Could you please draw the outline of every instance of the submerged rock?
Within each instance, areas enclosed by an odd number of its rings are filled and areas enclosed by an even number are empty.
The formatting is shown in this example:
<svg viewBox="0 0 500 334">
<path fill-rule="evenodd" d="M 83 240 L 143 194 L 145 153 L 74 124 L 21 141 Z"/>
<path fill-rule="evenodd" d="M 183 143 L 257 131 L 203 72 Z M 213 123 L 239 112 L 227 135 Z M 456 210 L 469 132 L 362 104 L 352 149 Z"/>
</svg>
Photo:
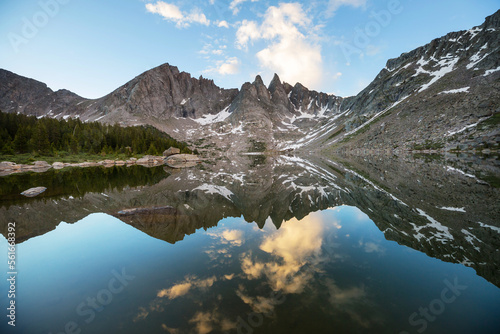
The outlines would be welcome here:
<svg viewBox="0 0 500 334">
<path fill-rule="evenodd" d="M 21 193 L 21 195 L 23 195 L 27 197 L 34 197 L 44 192 L 47 188 L 45 187 L 35 187 L 26 190 Z"/>
<path fill-rule="evenodd" d="M 166 163 L 169 167 L 176 168 L 183 168 L 192 167 L 201 161 L 197 155 L 187 154 L 176 154 L 178 155 L 173 155 L 169 157 L 166 159 Z"/>
<path fill-rule="evenodd" d="M 121 210 L 117 212 L 117 215 L 121 216 L 136 215 L 145 215 L 161 213 L 171 213 L 175 212 L 175 209 L 171 206 L 162 206 L 160 207 L 144 208 L 144 207 L 125 209 Z"/>
</svg>

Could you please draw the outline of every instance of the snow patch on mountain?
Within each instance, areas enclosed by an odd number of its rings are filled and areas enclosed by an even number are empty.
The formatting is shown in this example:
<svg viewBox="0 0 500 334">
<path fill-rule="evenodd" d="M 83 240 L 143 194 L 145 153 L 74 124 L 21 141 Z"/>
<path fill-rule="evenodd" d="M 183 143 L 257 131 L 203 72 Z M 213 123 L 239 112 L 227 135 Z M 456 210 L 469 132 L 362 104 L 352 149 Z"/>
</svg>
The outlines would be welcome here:
<svg viewBox="0 0 500 334">
<path fill-rule="evenodd" d="M 223 121 L 231 115 L 228 111 L 229 110 L 229 106 L 228 106 L 218 113 L 213 115 L 211 114 L 207 114 L 200 118 L 198 118 L 192 119 L 196 122 L 202 125 L 207 125 L 209 124 Z"/>
</svg>

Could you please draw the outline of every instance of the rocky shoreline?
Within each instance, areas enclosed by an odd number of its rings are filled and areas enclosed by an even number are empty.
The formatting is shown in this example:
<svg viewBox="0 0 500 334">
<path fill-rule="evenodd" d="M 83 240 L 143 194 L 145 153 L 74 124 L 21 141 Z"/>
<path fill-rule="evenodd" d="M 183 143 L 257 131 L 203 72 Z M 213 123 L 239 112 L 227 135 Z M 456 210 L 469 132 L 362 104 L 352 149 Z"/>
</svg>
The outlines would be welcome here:
<svg viewBox="0 0 500 334">
<path fill-rule="evenodd" d="M 16 173 L 27 172 L 45 172 L 50 169 L 60 169 L 70 167 L 92 167 L 101 166 L 105 167 L 141 165 L 141 166 L 150 167 L 159 166 L 165 164 L 167 157 L 147 155 L 139 159 L 135 158 L 131 158 L 127 160 L 104 160 L 96 162 L 67 163 L 57 162 L 50 164 L 45 161 L 36 161 L 32 164 L 18 164 L 6 161 L 0 162 L 0 176 L 4 176 Z"/>
</svg>

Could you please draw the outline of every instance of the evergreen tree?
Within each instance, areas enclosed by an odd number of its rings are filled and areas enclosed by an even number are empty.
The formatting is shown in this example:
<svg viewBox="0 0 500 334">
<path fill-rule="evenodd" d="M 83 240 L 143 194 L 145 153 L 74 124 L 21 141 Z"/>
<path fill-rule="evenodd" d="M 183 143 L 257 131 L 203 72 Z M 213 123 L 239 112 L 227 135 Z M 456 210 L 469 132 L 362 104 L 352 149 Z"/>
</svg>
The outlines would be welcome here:
<svg viewBox="0 0 500 334">
<path fill-rule="evenodd" d="M 50 145 L 48 133 L 46 126 L 42 123 L 37 123 L 33 132 L 33 135 L 31 139 L 31 147 L 33 150 L 43 154 L 49 153 Z"/>
<path fill-rule="evenodd" d="M 14 150 L 19 153 L 25 153 L 29 151 L 29 147 L 28 144 L 30 137 L 25 126 L 21 126 L 17 132 L 14 139 L 13 144 Z"/>
</svg>

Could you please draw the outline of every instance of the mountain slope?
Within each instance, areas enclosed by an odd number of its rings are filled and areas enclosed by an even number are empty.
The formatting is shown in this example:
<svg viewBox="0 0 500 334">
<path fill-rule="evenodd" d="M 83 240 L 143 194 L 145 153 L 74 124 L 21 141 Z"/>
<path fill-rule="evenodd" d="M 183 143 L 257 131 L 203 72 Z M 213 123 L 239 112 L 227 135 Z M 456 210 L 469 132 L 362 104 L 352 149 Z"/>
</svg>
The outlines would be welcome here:
<svg viewBox="0 0 500 334">
<path fill-rule="evenodd" d="M 343 141 L 341 145 L 342 149 L 362 148 L 367 149 L 412 149 L 461 148 L 499 147 L 498 115 L 500 108 L 500 11 L 486 19 L 482 25 L 466 31 L 453 32 L 387 62 L 387 66 L 377 76 L 373 82 L 355 97 L 346 99 L 342 110 L 353 110 L 343 124 L 336 124 L 336 128 L 330 130 L 331 134 L 343 127 L 343 131 L 333 139 L 321 142 L 321 145 L 337 144 Z"/>
</svg>

